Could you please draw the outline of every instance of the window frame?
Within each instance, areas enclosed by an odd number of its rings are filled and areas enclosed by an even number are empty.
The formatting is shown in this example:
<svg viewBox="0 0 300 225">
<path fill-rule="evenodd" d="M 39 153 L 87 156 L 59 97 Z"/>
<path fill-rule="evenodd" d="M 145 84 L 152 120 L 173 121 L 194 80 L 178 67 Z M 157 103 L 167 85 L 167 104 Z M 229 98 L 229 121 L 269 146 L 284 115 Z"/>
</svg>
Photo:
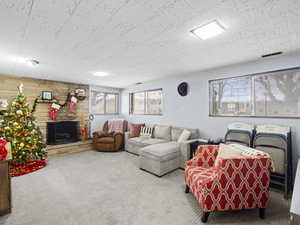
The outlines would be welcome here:
<svg viewBox="0 0 300 225">
<path fill-rule="evenodd" d="M 253 111 L 254 111 L 253 108 L 253 81 L 254 75 L 246 75 L 242 76 L 232 77 L 227 78 L 211 80 L 209 80 L 209 116 L 212 117 L 250 117 L 254 116 Z M 250 114 L 246 115 L 239 114 L 234 114 L 234 111 L 229 111 L 232 113 L 228 114 L 218 114 L 214 113 L 213 93 L 214 87 L 214 82 L 231 80 L 235 80 L 244 79 L 242 78 L 249 79 L 250 83 L 250 96 L 249 94 L 250 99 L 249 104 L 250 102 L 250 110 L 251 110 Z M 238 88 L 234 88 L 232 89 L 236 89 Z"/>
<path fill-rule="evenodd" d="M 129 115 L 145 115 L 158 116 L 162 116 L 163 114 L 163 90 L 162 88 L 158 88 L 156 89 L 152 89 L 139 91 L 131 92 L 129 94 Z M 161 101 L 162 103 L 162 112 L 160 113 L 147 113 L 147 105 L 148 97 L 147 93 L 149 92 L 153 92 L 154 91 L 161 91 L 162 95 Z M 137 93 L 144 93 L 144 113 L 134 113 L 133 108 L 133 95 Z"/>
<path fill-rule="evenodd" d="M 90 93 L 91 99 L 93 95 L 92 92 L 94 92 L 104 94 L 104 113 L 94 112 L 93 113 L 92 104 L 92 98 L 90 101 L 90 110 L 91 114 L 98 115 L 119 115 L 120 113 L 119 108 L 120 110 L 120 104 L 119 106 L 120 100 L 120 93 L 116 92 L 101 91 L 95 90 L 91 90 L 91 95 Z M 114 113 L 108 113 L 106 112 L 107 106 L 106 108 L 107 95 L 115 95 L 116 97 L 116 112 Z"/>
<path fill-rule="evenodd" d="M 300 116 L 278 116 L 260 115 L 256 115 L 256 107 L 255 100 L 256 102 L 255 95 L 255 88 L 254 81 L 256 77 L 263 75 L 267 76 L 269 75 L 271 76 L 277 73 L 281 73 L 295 71 L 300 71 L 300 67 L 291 67 L 293 68 L 288 68 L 276 70 L 257 73 L 232 77 L 221 78 L 208 81 L 209 89 L 209 112 L 208 116 L 211 117 L 232 117 L 253 118 L 266 118 L 287 119 L 300 119 Z M 212 94 L 213 86 L 213 82 L 217 81 L 234 79 L 237 78 L 245 78 L 248 77 L 251 79 L 251 99 L 250 103 L 251 111 L 251 115 L 228 115 L 214 114 L 214 110 L 213 105 L 214 105 L 213 100 L 213 92 Z"/>
</svg>

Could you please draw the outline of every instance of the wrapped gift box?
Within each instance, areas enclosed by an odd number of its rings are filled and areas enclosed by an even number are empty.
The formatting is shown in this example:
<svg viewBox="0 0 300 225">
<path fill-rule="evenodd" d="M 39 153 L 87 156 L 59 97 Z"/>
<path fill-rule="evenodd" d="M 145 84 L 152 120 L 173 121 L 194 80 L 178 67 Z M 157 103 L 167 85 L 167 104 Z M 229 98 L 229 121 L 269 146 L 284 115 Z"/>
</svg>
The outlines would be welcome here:
<svg viewBox="0 0 300 225">
<path fill-rule="evenodd" d="M 10 143 L 6 143 L 5 147 L 8 152 L 8 153 L 5 159 L 0 161 L 0 180 L 1 178 L 0 187 L 0 216 L 11 212 L 11 181 L 9 171 L 9 162 L 12 158 L 11 147 Z"/>
</svg>

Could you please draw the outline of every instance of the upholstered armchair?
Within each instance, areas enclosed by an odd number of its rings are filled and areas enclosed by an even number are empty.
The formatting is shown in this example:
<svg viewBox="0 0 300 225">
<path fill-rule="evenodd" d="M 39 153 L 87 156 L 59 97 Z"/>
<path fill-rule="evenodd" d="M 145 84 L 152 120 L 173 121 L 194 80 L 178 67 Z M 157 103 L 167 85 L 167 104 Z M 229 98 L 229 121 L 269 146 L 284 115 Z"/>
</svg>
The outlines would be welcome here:
<svg viewBox="0 0 300 225">
<path fill-rule="evenodd" d="M 242 155 L 229 158 L 221 158 L 216 161 L 218 153 L 219 146 L 215 145 L 198 146 L 195 157 L 186 163 L 185 173 L 186 193 L 191 191 L 203 210 L 202 222 L 207 222 L 210 212 L 215 211 L 238 210 L 244 209 L 259 208 L 259 214 L 261 218 L 264 218 L 264 212 L 268 202 L 269 194 L 269 188 L 270 174 L 272 167 L 272 161 L 270 157 L 265 155 L 246 156 Z"/>
<path fill-rule="evenodd" d="M 123 120 L 119 120 L 115 121 L 116 120 L 112 120 L 110 121 L 106 121 L 103 126 L 103 128 L 101 131 L 97 131 L 93 133 L 93 144 L 96 150 L 101 151 L 117 151 L 121 150 L 124 144 L 124 133 L 127 129 L 127 121 Z M 114 124 L 115 123 L 120 123 L 117 127 L 111 126 L 110 123 Z"/>
</svg>

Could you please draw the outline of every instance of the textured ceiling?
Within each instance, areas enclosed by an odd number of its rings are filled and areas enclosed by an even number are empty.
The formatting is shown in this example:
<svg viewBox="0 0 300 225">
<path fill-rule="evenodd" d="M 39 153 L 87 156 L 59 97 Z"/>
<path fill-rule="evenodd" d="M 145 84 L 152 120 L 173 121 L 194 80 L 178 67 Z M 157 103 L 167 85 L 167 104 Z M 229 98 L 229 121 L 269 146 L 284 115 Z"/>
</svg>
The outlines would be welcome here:
<svg viewBox="0 0 300 225">
<path fill-rule="evenodd" d="M 276 51 L 292 52 L 300 49 L 300 0 L 295 0 L 0 0 L 0 73 L 49 79 L 109 86 L 123 87 L 134 83 L 216 67 L 257 59 L 260 55 Z M 204 41 L 196 38 L 188 33 L 192 28 L 216 19 L 226 28 L 226 32 L 215 38 Z M 33 68 L 21 63 L 15 63 L 10 60 L 11 56 L 34 58 L 40 60 L 40 66 Z M 109 77 L 98 78 L 91 75 L 91 71 L 105 71 L 114 75 Z"/>
</svg>

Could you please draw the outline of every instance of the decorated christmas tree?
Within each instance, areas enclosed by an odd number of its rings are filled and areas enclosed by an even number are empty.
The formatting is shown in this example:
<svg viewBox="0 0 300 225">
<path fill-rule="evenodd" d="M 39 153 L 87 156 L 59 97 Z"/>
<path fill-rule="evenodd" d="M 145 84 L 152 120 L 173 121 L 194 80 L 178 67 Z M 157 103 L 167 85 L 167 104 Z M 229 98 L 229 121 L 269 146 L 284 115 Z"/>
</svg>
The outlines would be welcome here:
<svg viewBox="0 0 300 225">
<path fill-rule="evenodd" d="M 9 106 L 8 110 L 4 114 L 0 116 L 0 137 L 11 143 L 12 151 L 12 158 L 13 162 L 18 163 L 22 163 L 33 160 L 44 160 L 47 155 L 41 132 L 35 121 L 35 117 L 33 116 L 26 98 L 23 92 L 23 85 L 20 85 L 18 95 L 14 97 Z"/>
</svg>

